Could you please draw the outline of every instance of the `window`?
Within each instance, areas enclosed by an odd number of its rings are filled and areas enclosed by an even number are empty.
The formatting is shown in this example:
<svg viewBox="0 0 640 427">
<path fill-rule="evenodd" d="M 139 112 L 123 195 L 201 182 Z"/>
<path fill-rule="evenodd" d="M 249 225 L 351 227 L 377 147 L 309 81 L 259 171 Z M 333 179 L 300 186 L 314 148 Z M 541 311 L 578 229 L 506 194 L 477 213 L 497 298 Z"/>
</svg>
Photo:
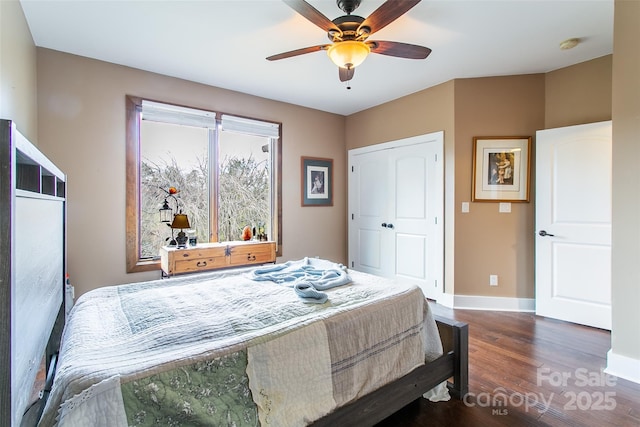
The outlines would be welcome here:
<svg viewBox="0 0 640 427">
<path fill-rule="evenodd" d="M 269 239 L 277 242 L 278 255 L 281 255 L 281 153 L 280 124 L 158 102 L 126 96 L 127 124 L 127 194 L 126 198 L 127 210 L 126 230 L 127 234 L 127 272 L 133 272 L 159 269 L 158 252 L 160 247 L 169 243 L 174 237 L 173 230 L 160 220 L 160 209 L 166 201 L 173 214 L 181 212 L 188 215 L 190 226 L 188 234 L 196 237 L 199 242 L 240 240 L 244 226 L 263 228 Z"/>
</svg>

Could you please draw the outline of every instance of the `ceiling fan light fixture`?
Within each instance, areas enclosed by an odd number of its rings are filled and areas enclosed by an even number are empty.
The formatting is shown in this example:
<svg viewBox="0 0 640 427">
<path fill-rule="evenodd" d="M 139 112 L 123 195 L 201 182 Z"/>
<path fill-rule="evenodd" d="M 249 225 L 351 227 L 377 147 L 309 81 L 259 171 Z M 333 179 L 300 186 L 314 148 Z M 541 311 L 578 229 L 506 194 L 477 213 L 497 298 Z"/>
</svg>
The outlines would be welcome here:
<svg viewBox="0 0 640 427">
<path fill-rule="evenodd" d="M 369 46 L 363 42 L 359 41 L 348 40 L 346 41 L 336 42 L 328 48 L 327 53 L 332 62 L 339 67 L 347 68 L 348 69 L 357 67 L 364 61 L 370 52 Z"/>
</svg>

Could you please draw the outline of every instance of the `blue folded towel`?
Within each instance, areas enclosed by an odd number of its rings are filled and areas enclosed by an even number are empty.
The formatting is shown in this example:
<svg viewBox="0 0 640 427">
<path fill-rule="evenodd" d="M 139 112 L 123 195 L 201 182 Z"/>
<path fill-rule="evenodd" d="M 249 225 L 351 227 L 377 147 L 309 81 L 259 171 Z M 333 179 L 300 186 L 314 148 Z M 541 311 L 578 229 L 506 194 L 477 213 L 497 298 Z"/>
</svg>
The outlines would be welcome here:
<svg viewBox="0 0 640 427">
<path fill-rule="evenodd" d="M 325 290 L 350 283 L 351 279 L 347 273 L 345 267 L 341 264 L 333 263 L 322 260 L 317 260 L 313 261 L 307 257 L 299 261 L 290 261 L 280 264 L 276 264 L 263 267 L 254 270 L 252 274 L 252 279 L 259 281 L 272 281 L 276 283 L 292 286 L 299 282 L 310 282 L 318 290 Z"/>
<path fill-rule="evenodd" d="M 284 263 L 265 266 L 252 270 L 251 279 L 258 281 L 269 281 L 294 288 L 297 295 L 303 302 L 322 304 L 328 300 L 328 295 L 323 291 L 334 287 L 341 286 L 351 283 L 351 279 L 343 265 L 327 261 L 305 257 L 304 259 L 297 261 L 288 261 Z"/>
<path fill-rule="evenodd" d="M 294 289 L 299 298 L 303 301 L 307 303 L 311 303 L 322 304 L 326 302 L 328 298 L 327 294 L 323 292 L 317 291 L 311 283 L 305 282 L 299 282 L 294 285 Z"/>
</svg>

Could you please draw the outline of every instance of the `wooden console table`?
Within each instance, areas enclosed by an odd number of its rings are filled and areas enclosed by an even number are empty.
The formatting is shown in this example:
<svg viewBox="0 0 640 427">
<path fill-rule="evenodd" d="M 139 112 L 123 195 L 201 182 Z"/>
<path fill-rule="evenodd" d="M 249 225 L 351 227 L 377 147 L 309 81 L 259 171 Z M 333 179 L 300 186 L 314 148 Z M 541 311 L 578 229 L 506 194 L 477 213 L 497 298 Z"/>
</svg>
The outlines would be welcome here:
<svg viewBox="0 0 640 427">
<path fill-rule="evenodd" d="M 179 249 L 175 247 L 165 246 L 160 249 L 161 269 L 165 275 L 170 276 L 177 274 L 190 273 L 202 271 L 208 271 L 225 268 L 270 263 L 276 263 L 276 242 L 246 241 L 233 241 L 228 242 L 204 243 Z"/>
</svg>

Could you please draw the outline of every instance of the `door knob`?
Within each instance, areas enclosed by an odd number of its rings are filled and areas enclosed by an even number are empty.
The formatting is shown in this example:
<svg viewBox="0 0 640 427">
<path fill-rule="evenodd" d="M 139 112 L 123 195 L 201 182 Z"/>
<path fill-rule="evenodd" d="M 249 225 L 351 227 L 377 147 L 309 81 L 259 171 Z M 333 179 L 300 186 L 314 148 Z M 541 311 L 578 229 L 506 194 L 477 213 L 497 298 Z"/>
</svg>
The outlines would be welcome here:
<svg viewBox="0 0 640 427">
<path fill-rule="evenodd" d="M 387 223 L 382 223 L 381 226 L 385 228 L 387 227 Z"/>
<path fill-rule="evenodd" d="M 553 234 L 548 233 L 544 230 L 540 230 L 538 234 L 543 237 L 548 236 L 554 237 L 553 236 L 555 235 Z"/>
<path fill-rule="evenodd" d="M 389 223 L 386 227 L 390 229 L 394 228 L 393 224 Z"/>
</svg>

